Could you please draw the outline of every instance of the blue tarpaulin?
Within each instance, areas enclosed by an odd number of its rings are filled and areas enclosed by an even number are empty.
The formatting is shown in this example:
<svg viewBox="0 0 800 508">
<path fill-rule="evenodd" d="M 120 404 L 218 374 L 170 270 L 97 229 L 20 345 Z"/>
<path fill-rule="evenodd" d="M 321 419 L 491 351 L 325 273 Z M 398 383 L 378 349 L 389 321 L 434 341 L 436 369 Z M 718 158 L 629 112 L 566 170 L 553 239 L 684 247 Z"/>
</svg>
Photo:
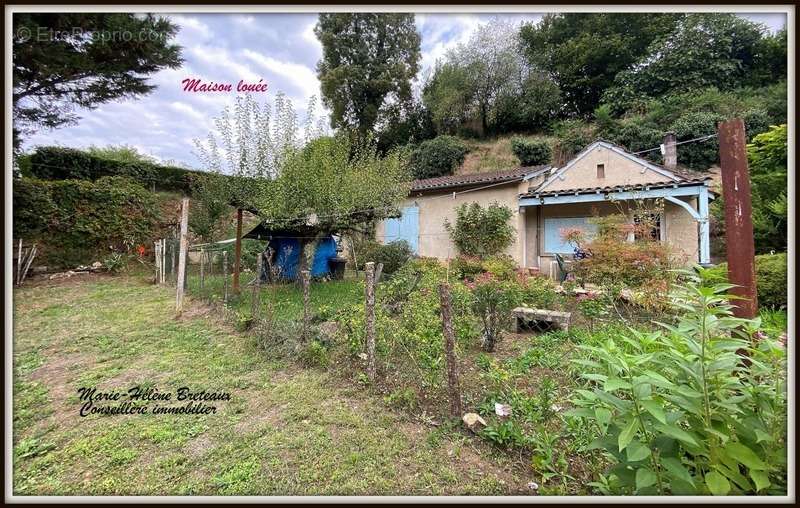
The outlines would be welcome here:
<svg viewBox="0 0 800 508">
<path fill-rule="evenodd" d="M 285 279 L 293 280 L 297 279 L 300 259 L 300 241 L 296 238 L 274 238 L 269 241 L 269 247 L 275 251 L 275 265 L 280 271 L 280 276 Z M 335 239 L 331 236 L 322 238 L 318 241 L 311 268 L 311 273 L 312 277 L 323 277 L 330 274 L 329 259 L 337 256 Z"/>
</svg>

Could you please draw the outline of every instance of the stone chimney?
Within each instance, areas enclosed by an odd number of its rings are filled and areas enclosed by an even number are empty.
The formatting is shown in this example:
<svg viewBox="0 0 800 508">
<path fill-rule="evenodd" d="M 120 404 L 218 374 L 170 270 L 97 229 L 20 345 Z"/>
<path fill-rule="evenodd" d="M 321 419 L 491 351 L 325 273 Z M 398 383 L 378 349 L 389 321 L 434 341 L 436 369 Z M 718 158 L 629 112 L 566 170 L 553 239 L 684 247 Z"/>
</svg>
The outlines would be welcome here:
<svg viewBox="0 0 800 508">
<path fill-rule="evenodd" d="M 662 154 L 663 152 L 663 166 L 670 171 L 675 170 L 677 166 L 677 159 L 676 136 L 674 132 L 669 132 L 664 135 Z"/>
</svg>

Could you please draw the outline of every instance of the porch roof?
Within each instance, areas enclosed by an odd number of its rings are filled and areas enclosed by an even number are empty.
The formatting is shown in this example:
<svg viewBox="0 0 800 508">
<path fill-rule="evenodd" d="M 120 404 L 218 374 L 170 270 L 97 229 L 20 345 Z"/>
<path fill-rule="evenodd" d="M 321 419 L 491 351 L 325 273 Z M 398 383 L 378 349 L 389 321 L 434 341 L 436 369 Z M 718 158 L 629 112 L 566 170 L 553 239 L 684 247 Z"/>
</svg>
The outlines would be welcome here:
<svg viewBox="0 0 800 508">
<path fill-rule="evenodd" d="M 682 179 L 674 182 L 662 182 L 625 186 L 582 188 L 565 190 L 543 191 L 534 190 L 519 196 L 520 206 L 599 201 L 615 199 L 637 199 L 697 195 L 703 190 L 710 193 L 708 186 L 712 180 L 711 176 L 707 177 Z"/>
</svg>

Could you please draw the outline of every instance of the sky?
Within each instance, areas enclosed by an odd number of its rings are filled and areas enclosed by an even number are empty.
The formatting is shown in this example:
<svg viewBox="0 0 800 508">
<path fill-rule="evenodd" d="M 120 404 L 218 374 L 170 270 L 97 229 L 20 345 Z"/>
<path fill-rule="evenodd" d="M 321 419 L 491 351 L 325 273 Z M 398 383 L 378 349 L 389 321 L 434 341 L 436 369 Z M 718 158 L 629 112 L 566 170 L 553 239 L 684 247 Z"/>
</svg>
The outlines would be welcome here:
<svg viewBox="0 0 800 508">
<path fill-rule="evenodd" d="M 232 105 L 237 95 L 235 89 L 240 80 L 249 83 L 267 82 L 267 93 L 253 93 L 258 100 L 272 104 L 277 91 L 282 91 L 289 98 L 302 121 L 309 98 L 321 95 L 315 69 L 323 49 L 312 31 L 318 16 L 311 13 L 281 14 L 199 14 L 183 13 L 169 16 L 180 28 L 176 42 L 183 47 L 184 64 L 178 69 L 167 69 L 152 75 L 149 82 L 157 87 L 152 93 L 141 97 L 104 104 L 93 110 L 76 110 L 80 117 L 76 124 L 53 130 L 41 131 L 25 140 L 24 147 L 29 149 L 39 145 L 55 145 L 79 148 L 91 146 L 128 145 L 161 161 L 174 161 L 186 166 L 201 169 L 194 148 L 194 139 L 206 137 L 213 126 L 213 118 L 218 116 L 226 105 Z M 416 14 L 415 21 L 421 36 L 421 77 L 451 48 L 467 40 L 480 24 L 497 17 L 517 23 L 539 21 L 542 14 L 453 14 Z M 182 80 L 195 77 L 203 82 L 230 83 L 234 90 L 230 92 L 186 92 Z M 776 31 L 785 24 L 785 14 L 748 13 L 743 15 Z"/>
</svg>

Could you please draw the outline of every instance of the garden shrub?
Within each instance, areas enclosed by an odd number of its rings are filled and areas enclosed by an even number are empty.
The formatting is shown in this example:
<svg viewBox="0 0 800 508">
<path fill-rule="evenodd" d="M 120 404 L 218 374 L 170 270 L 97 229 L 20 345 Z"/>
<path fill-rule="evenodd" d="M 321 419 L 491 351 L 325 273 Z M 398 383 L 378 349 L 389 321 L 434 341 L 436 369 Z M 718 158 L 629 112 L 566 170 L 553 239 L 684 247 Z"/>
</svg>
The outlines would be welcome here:
<svg viewBox="0 0 800 508">
<path fill-rule="evenodd" d="M 511 256 L 503 254 L 495 254 L 483 260 L 482 265 L 483 271 L 490 274 L 496 278 L 502 280 L 510 280 L 516 276 L 517 263 Z"/>
<path fill-rule="evenodd" d="M 451 261 L 450 266 L 451 269 L 459 279 L 467 279 L 472 280 L 477 275 L 484 271 L 482 262 L 480 258 L 473 256 L 460 255 Z"/>
<path fill-rule="evenodd" d="M 556 282 L 544 275 L 528 275 L 518 271 L 516 281 L 519 287 L 518 300 L 518 305 L 534 308 L 553 310 L 560 306 L 559 295 L 556 291 Z"/>
<path fill-rule="evenodd" d="M 786 253 L 759 255 L 755 257 L 757 296 L 759 307 L 764 308 L 786 308 L 788 304 L 788 262 Z M 705 271 L 709 280 L 718 283 L 728 282 L 727 271 L 727 263 L 721 263 Z"/>
<path fill-rule="evenodd" d="M 90 263 L 99 259 L 106 259 L 111 252 L 130 253 L 136 245 L 144 244 L 148 245 L 153 238 L 158 221 L 154 195 L 136 182 L 127 177 L 101 177 L 97 181 L 73 180 L 45 181 L 25 178 L 14 181 L 14 235 L 41 245 L 39 262 L 59 267 Z M 36 206 L 34 214 L 29 206 Z"/>
<path fill-rule="evenodd" d="M 534 140 L 522 138 L 513 138 L 511 142 L 513 154 L 519 159 L 521 166 L 535 166 L 547 164 L 551 162 L 553 153 L 550 144 L 544 140 Z"/>
<path fill-rule="evenodd" d="M 454 225 L 445 220 L 445 226 L 458 250 L 462 255 L 478 257 L 482 259 L 500 253 L 513 242 L 515 235 L 515 230 L 509 222 L 513 214 L 510 208 L 495 202 L 484 208 L 479 203 L 462 204 L 456 210 L 456 220 Z"/>
<path fill-rule="evenodd" d="M 77 149 L 50 146 L 52 147 L 39 147 L 30 157 L 30 172 L 33 177 L 46 180 L 65 180 L 69 179 L 94 180 L 108 176 L 125 176 L 137 181 L 148 189 L 154 187 L 158 190 L 190 192 L 192 175 L 202 173 L 178 167 L 156 164 L 146 161 L 120 161 L 97 156 Z"/>
<path fill-rule="evenodd" d="M 786 494 L 786 454 L 786 345 L 758 328 L 758 322 L 733 318 L 726 292 L 730 285 L 711 285 L 701 271 L 699 275 L 687 274 L 685 284 L 678 288 L 671 301 L 680 314 L 677 324 L 650 333 L 633 330 L 619 337 L 608 337 L 605 342 L 596 346 L 582 345 L 585 356 L 574 361 L 588 385 L 574 393 L 571 415 L 591 423 L 598 436 L 589 448 L 604 450 L 613 460 L 611 467 L 592 485 L 604 494 L 658 494 L 687 495 Z M 747 354 L 752 361 L 743 362 L 740 352 Z"/>
<path fill-rule="evenodd" d="M 383 273 L 387 275 L 393 274 L 411 258 L 413 254 L 409 245 L 405 240 L 399 240 L 384 244 L 371 239 L 367 239 L 358 242 L 355 246 L 358 265 L 358 269 L 363 269 L 366 262 L 383 263 Z"/>
<path fill-rule="evenodd" d="M 423 142 L 410 154 L 409 163 L 413 176 L 418 179 L 423 179 L 449 175 L 462 164 L 469 149 L 461 139 L 451 136 L 443 135 Z"/>
<path fill-rule="evenodd" d="M 480 321 L 482 325 L 481 345 L 485 351 L 490 352 L 494 351 L 495 345 L 499 339 L 499 335 L 504 323 L 509 321 L 509 313 L 518 299 L 518 286 L 510 281 L 499 280 L 490 273 L 483 273 L 475 278 L 475 282 L 467 283 L 472 292 L 472 309 L 475 315 Z"/>
<path fill-rule="evenodd" d="M 603 286 L 631 287 L 635 288 L 646 287 L 651 295 L 655 298 L 666 293 L 675 275 L 671 270 L 680 264 L 668 244 L 649 237 L 650 224 L 645 221 L 637 225 L 628 223 L 628 218 L 620 213 L 591 219 L 599 228 L 593 239 L 587 239 L 581 230 L 570 229 L 562 232 L 564 239 L 590 254 L 583 259 L 577 260 L 574 264 L 574 275 L 579 280 Z M 632 242 L 628 241 L 629 234 L 635 235 L 636 240 Z"/>
</svg>

